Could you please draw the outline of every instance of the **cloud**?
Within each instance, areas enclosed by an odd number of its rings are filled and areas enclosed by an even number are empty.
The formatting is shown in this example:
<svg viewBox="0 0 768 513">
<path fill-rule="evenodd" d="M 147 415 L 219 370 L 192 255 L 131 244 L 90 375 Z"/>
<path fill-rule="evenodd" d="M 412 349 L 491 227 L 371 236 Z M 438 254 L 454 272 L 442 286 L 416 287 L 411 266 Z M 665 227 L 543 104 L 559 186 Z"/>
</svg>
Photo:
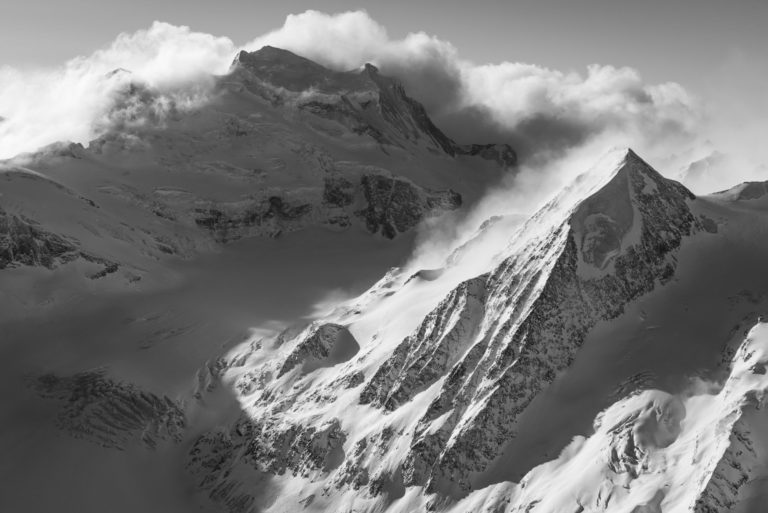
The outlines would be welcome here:
<svg viewBox="0 0 768 513">
<path fill-rule="evenodd" d="M 459 101 L 461 93 L 461 64 L 457 49 L 447 42 L 423 32 L 412 33 L 399 40 L 390 38 L 385 27 L 374 20 L 364 11 L 352 11 L 335 14 L 329 14 L 310 10 L 300 14 L 289 15 L 282 27 L 257 38 L 244 46 L 249 50 L 256 50 L 266 45 L 284 48 L 333 69 L 342 70 L 356 69 L 366 63 L 374 63 L 386 74 L 397 76 L 404 84 L 409 93 L 420 100 L 433 114 L 445 106 Z"/>
<path fill-rule="evenodd" d="M 96 135 L 100 127 L 108 125 L 110 112 L 131 82 L 138 82 L 160 94 L 159 103 L 191 104 L 200 99 L 212 83 L 210 74 L 226 72 L 236 48 L 230 39 L 191 31 L 188 27 L 182 27 L 156 22 L 149 29 L 130 34 L 120 34 L 109 47 L 97 51 L 87 57 L 78 57 L 55 69 L 20 70 L 5 66 L 0 68 L 0 114 L 5 120 L 0 123 L 0 158 L 7 158 L 22 152 L 33 151 L 45 145 L 64 140 L 86 143 Z M 130 70 L 130 73 L 110 73 L 119 68 Z"/>
</svg>

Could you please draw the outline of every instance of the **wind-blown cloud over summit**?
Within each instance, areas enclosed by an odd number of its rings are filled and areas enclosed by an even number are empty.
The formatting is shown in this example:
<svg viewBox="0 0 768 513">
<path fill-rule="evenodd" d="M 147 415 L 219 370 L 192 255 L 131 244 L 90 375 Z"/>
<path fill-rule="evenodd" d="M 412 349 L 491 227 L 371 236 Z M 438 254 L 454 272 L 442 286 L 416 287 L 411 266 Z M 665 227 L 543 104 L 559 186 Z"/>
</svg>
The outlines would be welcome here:
<svg viewBox="0 0 768 513">
<path fill-rule="evenodd" d="M 288 17 L 282 27 L 240 46 L 227 39 L 156 21 L 149 29 L 118 36 L 112 44 L 86 57 L 75 58 L 56 69 L 28 70 L 0 67 L 0 157 L 5 158 L 64 139 L 85 143 L 114 121 L 109 114 L 117 94 L 129 81 L 142 82 L 178 106 L 194 106 L 203 101 L 212 84 L 212 75 L 225 73 L 239 48 L 254 50 L 266 44 L 281 47 L 336 69 L 353 69 L 369 61 L 379 66 L 384 73 L 400 77 L 410 94 L 422 101 L 441 126 L 458 140 L 510 141 L 524 155 L 567 149 L 609 131 L 626 135 L 628 140 L 656 141 L 689 140 L 700 116 L 695 103 L 681 86 L 674 84 L 646 85 L 635 69 L 593 65 L 583 73 L 557 71 L 530 64 L 508 62 L 477 65 L 461 58 L 457 49 L 448 42 L 418 31 L 396 40 L 363 10 L 330 15 L 312 10 Z M 131 74 L 109 73 L 118 68 L 130 70 Z"/>
<path fill-rule="evenodd" d="M 650 143 L 671 137 L 682 140 L 690 137 L 700 118 L 697 104 L 679 84 L 646 85 L 637 71 L 632 68 L 597 65 L 589 66 L 585 74 L 553 70 L 534 65 L 515 62 L 477 65 L 461 58 L 457 49 L 448 42 L 421 32 L 409 34 L 402 39 L 391 39 L 383 26 L 361 11 L 331 15 L 308 10 L 304 14 L 288 16 L 283 27 L 257 39 L 245 46 L 255 49 L 267 44 L 284 48 L 336 69 L 351 69 L 369 61 L 380 67 L 383 73 L 398 76 L 409 92 L 424 104 L 440 125 L 456 138 L 466 140 L 479 137 L 511 143 L 524 153 L 544 150 L 567 149 L 607 130 L 619 131 Z"/>
</svg>

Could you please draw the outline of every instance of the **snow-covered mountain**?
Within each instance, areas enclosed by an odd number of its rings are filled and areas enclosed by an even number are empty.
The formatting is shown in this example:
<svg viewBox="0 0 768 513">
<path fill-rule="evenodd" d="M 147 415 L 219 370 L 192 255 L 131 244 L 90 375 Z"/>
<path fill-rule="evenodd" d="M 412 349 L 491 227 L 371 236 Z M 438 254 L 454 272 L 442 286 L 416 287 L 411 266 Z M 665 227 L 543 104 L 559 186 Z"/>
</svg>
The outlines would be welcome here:
<svg viewBox="0 0 768 513">
<path fill-rule="evenodd" d="M 12 361 L 22 362 L 1 374 L 0 391 L 24 382 L 26 393 L 1 421 L 23 444 L 1 439 L 0 449 L 15 456 L 42 447 L 29 459 L 59 468 L 75 456 L 89 483 L 109 468 L 138 483 L 124 501 L 114 501 L 119 488 L 103 483 L 107 494 L 59 500 L 89 510 L 254 512 L 334 511 L 349 512 L 752 512 L 761 511 L 768 468 L 764 391 L 768 388 L 768 325 L 760 318 L 768 310 L 768 183 L 746 183 L 720 193 L 698 197 L 626 149 L 610 151 L 529 218 L 493 217 L 443 255 L 441 265 L 424 269 L 396 246 L 426 217 L 476 203 L 487 186 L 515 168 L 514 152 L 504 145 L 460 146 L 442 133 L 399 84 L 371 67 L 337 73 L 283 50 L 269 48 L 237 55 L 230 73 L 217 79 L 217 95 L 206 105 L 184 113 L 169 109 L 153 123 L 121 124 L 87 146 L 62 146 L 5 163 L 1 225 L 0 272 L 16 296 L 25 284 L 43 284 L 59 275 L 112 280 L 112 287 L 136 289 L 113 309 L 84 303 L 34 327 L 29 320 L 5 324 Z M 56 488 L 44 464 L 1 472 L 14 486 L 7 508 L 41 509 Z M 369 281 L 351 293 L 322 296 L 299 309 L 291 306 L 357 270 Z M 113 115 L 156 109 L 152 92 L 132 83 Z M 153 292 L 142 284 L 165 273 L 202 283 Z M 279 232 L 286 236 L 245 248 L 238 259 L 223 249 Z M 245 320 L 232 314 L 251 297 L 265 298 Z M 188 269 L 178 256 L 196 261 L 212 248 L 211 266 Z M 77 444 L 65 450 L 44 427 L 56 426 L 58 435 Z M 377 258 L 387 255 L 362 273 L 360 260 Z M 96 299 L 113 297 L 91 287 Z"/>
<path fill-rule="evenodd" d="M 765 324 L 749 329 L 766 306 L 768 282 L 764 274 L 766 195 L 749 195 L 747 201 L 732 193 L 697 198 L 679 184 L 664 178 L 630 151 L 610 154 L 514 232 L 497 235 L 506 242 L 493 257 L 472 254 L 472 243 L 462 249 L 465 259 L 486 259 L 477 270 L 448 258 L 442 270 L 395 269 L 365 294 L 301 330 L 254 337 L 216 364 L 212 379 L 234 390 L 242 411 L 236 420 L 196 438 L 186 464 L 203 490 L 233 511 L 382 511 L 729 511 L 738 503 L 746 504 L 764 471 L 758 419 L 750 421 L 765 389 Z"/>
<path fill-rule="evenodd" d="M 190 107 L 175 105 L 147 86 L 134 81 L 129 71 L 117 70 L 107 77 L 120 85 L 111 110 L 105 116 L 103 134 L 86 146 L 63 143 L 0 163 L 3 195 L 0 205 L 5 243 L 0 250 L 0 267 L 35 264 L 50 268 L 68 264 L 84 267 L 84 275 L 139 287 L 142 279 L 152 279 L 151 269 L 169 258 L 186 258 L 215 248 L 216 244 L 256 236 L 275 236 L 310 227 L 326 227 L 337 230 L 361 227 L 390 239 L 415 228 L 423 219 L 474 204 L 488 187 L 516 169 L 516 155 L 508 145 L 457 145 L 433 124 L 422 106 L 408 96 L 398 81 L 380 75 L 372 65 L 351 72 L 335 72 L 286 51 L 267 47 L 252 53 L 240 52 L 227 75 L 212 78 L 216 83 L 206 102 Z"/>
</svg>

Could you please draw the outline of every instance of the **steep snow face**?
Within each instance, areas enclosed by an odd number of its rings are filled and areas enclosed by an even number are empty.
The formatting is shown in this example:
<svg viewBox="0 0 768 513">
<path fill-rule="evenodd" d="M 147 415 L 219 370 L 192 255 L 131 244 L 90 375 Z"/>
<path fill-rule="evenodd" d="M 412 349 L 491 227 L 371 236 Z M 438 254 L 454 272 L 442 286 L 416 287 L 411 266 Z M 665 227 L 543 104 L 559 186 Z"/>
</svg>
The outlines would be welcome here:
<svg viewBox="0 0 768 513">
<path fill-rule="evenodd" d="M 536 399 L 554 385 L 568 379 L 584 344 L 599 327 L 623 315 L 640 297 L 669 289 L 677 273 L 680 248 L 716 236 L 704 213 L 721 207 L 697 199 L 679 184 L 665 179 L 629 150 L 610 154 L 509 236 L 495 257 L 483 256 L 484 268 L 456 266 L 456 261 L 472 256 L 472 240 L 455 255 L 449 255 L 442 270 L 395 269 L 367 293 L 339 308 L 308 331 L 254 340 L 224 363 L 222 379 L 241 391 L 242 418 L 232 428 L 203 436 L 197 441 L 188 467 L 213 498 L 255 510 L 263 506 L 247 484 L 249 472 L 267 472 L 277 487 L 289 486 L 309 509 L 345 508 L 410 510 L 448 508 L 455 499 L 494 496 L 507 505 L 514 495 L 499 470 L 509 443 L 537 412 Z M 625 442 L 646 451 L 669 447 L 679 436 L 689 404 L 665 392 L 650 392 L 619 404 L 609 415 L 633 417 L 632 428 L 611 432 L 620 420 L 597 423 L 623 452 Z M 308 334 L 329 325 L 345 325 L 360 349 L 351 359 L 308 373 L 278 371 L 305 346 Z M 627 394 L 644 381 L 608 372 L 599 389 L 622 387 Z M 641 473 L 644 463 L 629 460 L 614 461 L 615 473 Z M 277 493 L 274 511 L 296 507 L 292 498 Z M 642 496 L 648 508 L 668 495 Z M 270 461 L 293 461 L 277 471 Z M 285 452 L 307 450 L 299 460 Z M 280 478 L 283 472 L 295 474 L 295 479 Z"/>
</svg>

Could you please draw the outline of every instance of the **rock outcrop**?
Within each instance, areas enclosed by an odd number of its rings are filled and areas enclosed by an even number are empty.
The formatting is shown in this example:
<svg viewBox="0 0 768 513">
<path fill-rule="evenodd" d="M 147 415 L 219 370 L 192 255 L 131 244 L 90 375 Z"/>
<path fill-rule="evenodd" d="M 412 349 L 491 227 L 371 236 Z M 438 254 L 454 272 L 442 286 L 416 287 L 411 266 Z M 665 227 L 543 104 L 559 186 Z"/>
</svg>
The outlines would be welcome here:
<svg viewBox="0 0 768 513">
<path fill-rule="evenodd" d="M 132 444 L 138 443 L 153 450 L 157 445 L 166 442 L 177 443 L 181 441 L 186 427 L 186 419 L 180 404 L 167 397 L 161 397 L 142 390 L 132 384 L 119 382 L 109 378 L 103 370 L 83 372 L 65 377 L 47 373 L 35 379 L 32 385 L 42 397 L 60 401 L 62 405 L 58 418 L 58 427 L 75 437 L 86 439 L 107 448 L 125 450 Z"/>
<path fill-rule="evenodd" d="M 453 191 L 433 191 L 420 188 L 409 181 L 401 178 L 367 174 L 362 177 L 361 182 L 363 193 L 367 204 L 365 208 L 355 212 L 355 215 L 363 219 L 368 230 L 374 233 L 380 233 L 390 239 L 413 228 L 425 218 L 459 208 L 462 203 L 461 196 Z"/>
<path fill-rule="evenodd" d="M 423 321 L 416 332 L 405 339 L 394 351 L 392 355 L 376 372 L 361 391 L 360 402 L 364 404 L 370 403 L 391 410 L 412 399 L 415 394 L 432 384 L 454 366 L 464 353 L 475 336 L 483 313 L 487 276 L 482 276 L 462 283 L 447 296 Z"/>
<path fill-rule="evenodd" d="M 72 243 L 55 234 L 46 231 L 34 222 L 17 215 L 11 214 L 0 208 L 0 269 L 16 265 L 41 266 L 51 269 L 60 263 L 70 261 L 78 257 L 77 247 Z"/>
<path fill-rule="evenodd" d="M 306 189 L 298 192 L 284 191 L 273 191 L 274 195 L 226 203 L 197 201 L 191 207 L 190 214 L 196 225 L 210 231 L 217 241 L 226 243 L 240 238 L 266 235 L 274 237 L 314 225 L 325 225 L 341 229 L 347 228 L 359 219 L 370 232 L 391 239 L 414 228 L 424 219 L 458 209 L 462 203 L 461 195 L 453 191 L 436 191 L 423 188 L 404 178 L 380 174 L 365 173 L 354 182 L 355 176 L 336 173 L 325 178 L 322 189 Z"/>
</svg>

